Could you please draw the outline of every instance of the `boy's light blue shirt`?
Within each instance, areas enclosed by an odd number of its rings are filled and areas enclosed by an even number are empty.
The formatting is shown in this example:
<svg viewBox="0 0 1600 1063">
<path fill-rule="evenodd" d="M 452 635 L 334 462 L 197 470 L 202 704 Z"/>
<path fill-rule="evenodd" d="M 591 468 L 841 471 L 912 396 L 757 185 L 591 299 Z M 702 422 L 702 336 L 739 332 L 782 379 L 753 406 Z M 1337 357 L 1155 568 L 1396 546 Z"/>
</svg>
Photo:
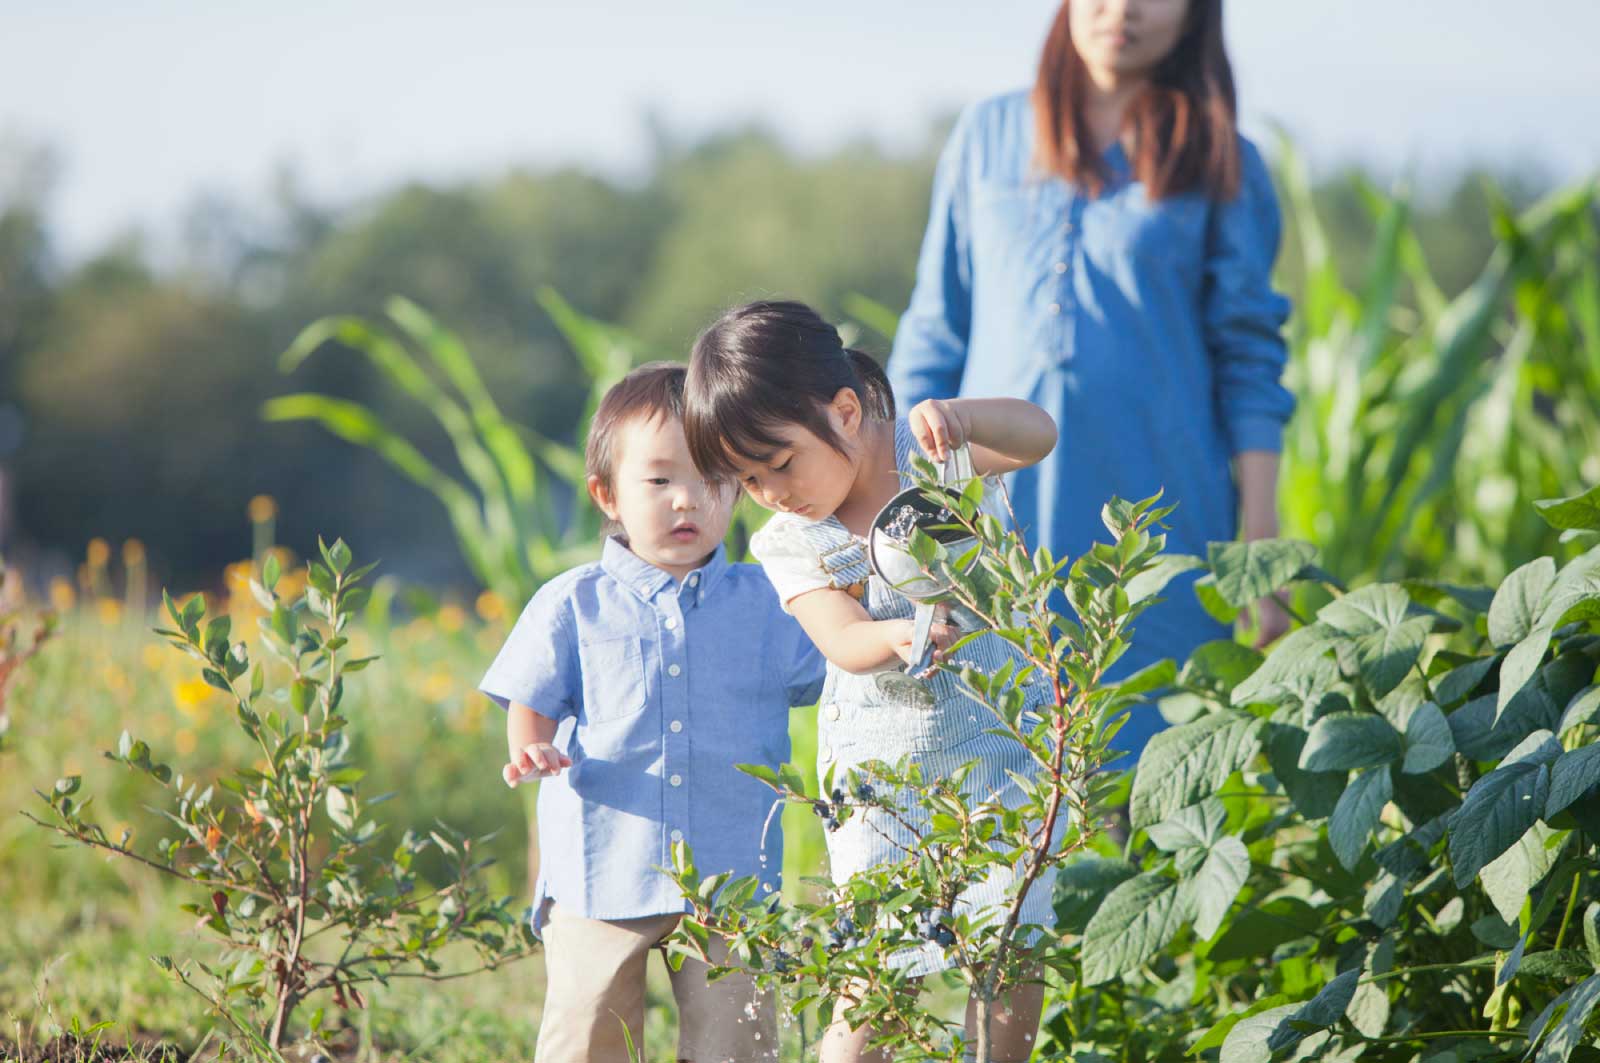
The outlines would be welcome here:
<svg viewBox="0 0 1600 1063">
<path fill-rule="evenodd" d="M 776 813 L 767 822 L 776 794 L 734 767 L 738 763 L 782 764 L 789 758 L 788 709 L 816 702 L 824 677 L 824 661 L 796 621 L 782 611 L 776 593 L 758 565 L 728 563 L 722 547 L 680 584 L 613 538 L 606 541 L 601 560 L 569 571 L 541 588 L 527 605 L 478 688 L 504 708 L 516 701 L 562 723 L 555 742 L 574 762 L 561 775 L 542 781 L 538 798 L 540 870 L 534 898 L 536 926 L 547 898 L 588 919 L 625 919 L 680 912 L 687 907 L 677 888 L 657 867 L 670 867 L 673 842 L 687 841 L 701 874 L 755 875 L 777 890 L 784 851 Z"/>
<path fill-rule="evenodd" d="M 1214 204 L 1198 190 L 1152 202 L 1119 145 L 1103 157 L 1111 177 L 1099 196 L 1034 170 L 1034 114 L 1026 91 L 983 100 L 963 112 L 939 161 L 914 293 L 896 335 L 887 371 L 902 409 L 926 398 L 1010 396 L 1029 399 L 1052 413 L 1060 439 L 1049 458 L 1008 476 L 1012 508 L 1031 543 L 1048 545 L 1056 557 L 1077 556 L 1108 536 L 1099 515 L 1108 498 L 1141 499 L 1159 491 L 1178 508 L 1168 519 L 1168 551 L 1205 555 L 1207 543 L 1235 538 L 1237 497 L 1229 462 L 1243 450 L 1275 451 L 1295 403 L 1280 381 L 1287 357 L 1281 328 L 1290 306 L 1270 282 L 1281 226 L 1270 175 L 1254 145 L 1240 138 L 1241 188 L 1233 200 Z M 1133 647 L 1119 663 L 1119 675 L 1166 656 L 1182 661 L 1201 642 L 1232 636 L 1202 609 L 1191 590 L 1192 575 L 1169 586 L 1162 603 L 1138 619 Z M 1163 723 L 1152 708 L 1138 712 L 1117 737 L 1116 746 L 1136 752 Z"/>
</svg>

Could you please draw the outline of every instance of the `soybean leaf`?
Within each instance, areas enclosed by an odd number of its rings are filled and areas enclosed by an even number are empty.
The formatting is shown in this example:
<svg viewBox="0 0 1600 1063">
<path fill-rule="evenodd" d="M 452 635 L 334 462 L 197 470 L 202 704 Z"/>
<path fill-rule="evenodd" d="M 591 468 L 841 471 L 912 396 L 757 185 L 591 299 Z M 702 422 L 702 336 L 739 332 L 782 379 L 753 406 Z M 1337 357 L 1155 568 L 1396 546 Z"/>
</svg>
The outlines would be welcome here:
<svg viewBox="0 0 1600 1063">
<path fill-rule="evenodd" d="M 1522 641 L 1536 626 L 1545 606 L 1546 599 L 1555 581 L 1556 569 L 1554 560 L 1547 556 L 1522 565 L 1505 578 L 1497 590 L 1488 614 L 1488 630 L 1490 641 L 1498 648 Z"/>
<path fill-rule="evenodd" d="M 1089 856 L 1076 859 L 1062 868 L 1056 877 L 1053 900 L 1058 930 L 1064 933 L 1082 934 L 1090 919 L 1111 891 L 1138 873 L 1137 869 L 1125 861 Z"/>
<path fill-rule="evenodd" d="M 1359 863 L 1371 831 L 1377 824 L 1383 808 L 1394 794 L 1388 765 L 1378 765 L 1356 775 L 1340 798 L 1329 821 L 1328 835 L 1330 844 L 1339 862 L 1347 869 L 1352 869 Z"/>
<path fill-rule="evenodd" d="M 1404 740 L 1405 751 L 1402 772 L 1410 774 L 1419 774 L 1431 771 L 1446 762 L 1454 752 L 1454 744 L 1448 722 L 1439 707 L 1431 702 L 1426 702 L 1412 714 L 1407 724 Z"/>
<path fill-rule="evenodd" d="M 1342 654 L 1349 654 L 1374 698 L 1381 698 L 1401 682 L 1416 662 L 1433 623 L 1427 616 L 1408 617 L 1409 599 L 1402 588 L 1393 584 L 1376 584 L 1361 588 L 1325 606 L 1318 614 L 1319 622 L 1345 635 L 1348 640 L 1337 647 Z"/>
<path fill-rule="evenodd" d="M 1548 819 L 1565 809 L 1600 781 L 1600 743 L 1593 743 L 1574 750 L 1563 752 L 1551 767 L 1550 785 L 1544 808 L 1544 818 Z"/>
<path fill-rule="evenodd" d="M 1359 967 L 1335 976 L 1316 996 L 1283 1022 L 1268 1039 L 1268 1047 L 1273 1051 L 1278 1051 L 1296 1043 L 1312 1031 L 1330 1028 L 1346 1013 L 1352 1000 L 1362 972 Z"/>
<path fill-rule="evenodd" d="M 1339 641 L 1339 635 L 1317 623 L 1288 633 L 1273 649 L 1259 668 L 1234 687 L 1230 701 L 1236 706 L 1259 702 L 1275 702 L 1284 692 L 1307 688 L 1326 690 L 1339 680 L 1337 669 L 1325 653 Z"/>
<path fill-rule="evenodd" d="M 1308 772 L 1298 766 L 1308 735 L 1303 729 L 1286 724 L 1268 723 L 1266 747 L 1268 761 L 1274 775 L 1288 794 L 1299 814 L 1308 820 L 1318 820 L 1330 815 L 1345 787 L 1346 775 L 1345 771 Z"/>
<path fill-rule="evenodd" d="M 1274 1007 L 1241 1019 L 1232 1027 L 1222 1045 L 1219 1063 L 1270 1063 L 1275 1050 L 1268 1044 L 1279 1027 L 1301 1007 L 1297 1003 Z"/>
<path fill-rule="evenodd" d="M 1123 882 L 1113 889 L 1087 924 L 1082 941 L 1082 968 L 1084 984 L 1091 986 L 1101 984 L 1138 967 L 1168 943 L 1189 916 L 1176 880 L 1150 871 Z"/>
<path fill-rule="evenodd" d="M 1579 495 L 1555 499 L 1536 500 L 1533 504 L 1535 509 L 1545 521 L 1554 528 L 1562 530 L 1600 530 L 1600 484 Z"/>
<path fill-rule="evenodd" d="M 1174 852 L 1191 847 L 1208 847 L 1220 838 L 1227 818 L 1227 812 L 1220 799 L 1212 796 L 1196 804 L 1185 807 L 1169 818 L 1146 828 L 1152 842 L 1164 851 Z"/>
<path fill-rule="evenodd" d="M 1562 995 L 1535 1021 L 1536 1033 L 1530 1028 L 1529 1044 L 1537 1043 L 1544 1032 L 1545 1025 L 1564 1000 L 1564 1009 L 1544 1040 L 1534 1063 L 1565 1063 L 1582 1039 L 1589 1016 L 1600 1001 L 1600 975 L 1594 975 Z"/>
<path fill-rule="evenodd" d="M 1389 763 L 1401 754 L 1401 739 L 1388 721 L 1376 714 L 1356 712 L 1339 712 L 1322 717 L 1313 725 L 1302 753 L 1299 766 L 1305 771 L 1334 771 L 1366 768 Z"/>
<path fill-rule="evenodd" d="M 1516 923 L 1529 894 L 1558 862 L 1561 846 L 1553 841 L 1563 833 L 1536 822 L 1513 844 L 1481 870 L 1479 877 L 1485 892 L 1498 913 L 1508 923 Z"/>
<path fill-rule="evenodd" d="M 1191 895 L 1195 933 L 1202 939 L 1210 939 L 1218 930 L 1249 875 L 1250 863 L 1249 853 L 1241 839 L 1235 836 L 1226 836 L 1211 845 L 1202 865 L 1187 885 Z"/>
<path fill-rule="evenodd" d="M 1208 562 L 1216 578 L 1216 589 L 1229 604 L 1238 608 L 1246 607 L 1291 582 L 1301 570 L 1316 558 L 1316 548 L 1309 543 L 1284 539 L 1261 539 L 1251 541 L 1208 544 Z"/>
<path fill-rule="evenodd" d="M 1519 840 L 1542 814 L 1549 785 L 1550 764 L 1562 753 L 1549 731 L 1540 730 L 1529 736 L 1500 766 L 1478 780 L 1467 794 L 1450 828 L 1449 851 L 1457 887 L 1464 890 L 1487 864 Z"/>
<path fill-rule="evenodd" d="M 1241 713 L 1219 711 L 1194 722 L 1162 731 L 1153 737 L 1143 753 L 1134 778 L 1130 801 L 1131 823 L 1136 830 L 1167 818 L 1179 809 L 1216 792 L 1231 773 L 1246 764 L 1259 748 L 1260 719 Z"/>
</svg>

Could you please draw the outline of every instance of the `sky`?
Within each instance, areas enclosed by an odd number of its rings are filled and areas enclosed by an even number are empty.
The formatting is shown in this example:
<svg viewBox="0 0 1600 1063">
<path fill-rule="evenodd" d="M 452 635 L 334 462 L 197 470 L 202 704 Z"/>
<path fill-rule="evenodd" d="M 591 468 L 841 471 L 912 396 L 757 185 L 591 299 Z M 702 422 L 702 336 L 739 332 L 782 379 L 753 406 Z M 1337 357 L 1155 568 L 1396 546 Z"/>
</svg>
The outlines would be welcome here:
<svg viewBox="0 0 1600 1063">
<path fill-rule="evenodd" d="M 675 5 L 624 0 L 416 3 L 409 0 L 139 0 L 0 0 L 0 144 L 46 145 L 59 164 L 47 206 L 64 257 L 81 257 L 130 228 L 174 231 L 185 207 L 203 195 L 264 203 L 276 175 L 290 168 L 313 198 L 343 204 L 408 179 L 440 180 L 573 163 L 622 178 L 638 174 L 650 156 L 649 114 L 683 137 L 754 120 L 764 122 L 800 151 L 824 152 L 866 135 L 897 151 L 923 143 L 932 122 L 972 100 L 1028 84 L 1056 0 L 810 0 L 802 4 L 685 0 Z M 1409 173 L 1423 182 L 1476 162 L 1546 180 L 1571 180 L 1600 171 L 1600 2 L 1574 0 L 1227 0 L 1226 25 L 1246 132 L 1267 139 L 1276 124 L 1289 129 L 1318 170 L 1358 161 L 1387 178 Z"/>
</svg>

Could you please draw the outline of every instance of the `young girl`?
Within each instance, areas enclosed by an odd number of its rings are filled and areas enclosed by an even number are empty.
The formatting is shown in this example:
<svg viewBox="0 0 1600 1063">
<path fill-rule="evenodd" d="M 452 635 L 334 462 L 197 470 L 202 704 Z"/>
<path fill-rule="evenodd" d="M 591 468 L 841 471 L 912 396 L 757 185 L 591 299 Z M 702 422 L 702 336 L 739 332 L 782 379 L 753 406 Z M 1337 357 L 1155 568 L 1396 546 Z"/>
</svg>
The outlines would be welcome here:
<svg viewBox="0 0 1600 1063">
<path fill-rule="evenodd" d="M 1056 440 L 1055 424 L 1041 408 L 1016 399 L 929 400 L 898 420 L 887 380 L 871 358 L 844 347 L 836 330 L 803 304 L 759 301 L 727 312 L 701 335 L 693 350 L 685 394 L 685 430 L 693 460 L 706 475 L 734 478 L 755 501 L 777 513 L 753 538 L 750 546 L 783 602 L 829 661 L 819 716 L 819 777 L 832 766 L 835 779 L 868 761 L 911 759 L 936 778 L 976 759 L 981 764 L 966 781 L 969 796 L 1021 801 L 1009 772 L 1032 773 L 1033 761 L 1013 739 L 986 733 L 995 723 L 942 671 L 927 679 L 933 706 L 880 687 L 872 673 L 899 667 L 911 654 L 913 604 L 871 573 L 863 547 L 875 514 L 910 481 L 912 458 L 918 447 L 936 462 L 961 445 L 969 445 L 977 474 L 994 475 L 1033 464 L 1050 452 Z M 841 884 L 857 872 L 897 858 L 910 836 L 881 813 L 867 812 L 827 835 L 831 874 Z M 1026 1059 L 1037 1027 L 1041 994 L 1019 991 L 994 1022 L 996 1060 Z M 831 1063 L 860 1060 L 874 1030 L 850 1030 L 838 1006 L 821 1057 Z M 1047 874 L 1032 886 L 1021 917 L 1024 923 L 1050 926 L 1052 881 Z M 968 911 L 999 903 L 1010 880 L 1006 873 L 972 888 L 958 902 Z M 997 667 L 1011 650 L 992 635 L 969 643 L 960 653 L 982 666 Z M 908 957 L 910 974 L 926 974 L 950 965 L 941 948 L 932 944 Z M 1037 683 L 1034 705 L 1046 697 L 1046 683 Z"/>
</svg>

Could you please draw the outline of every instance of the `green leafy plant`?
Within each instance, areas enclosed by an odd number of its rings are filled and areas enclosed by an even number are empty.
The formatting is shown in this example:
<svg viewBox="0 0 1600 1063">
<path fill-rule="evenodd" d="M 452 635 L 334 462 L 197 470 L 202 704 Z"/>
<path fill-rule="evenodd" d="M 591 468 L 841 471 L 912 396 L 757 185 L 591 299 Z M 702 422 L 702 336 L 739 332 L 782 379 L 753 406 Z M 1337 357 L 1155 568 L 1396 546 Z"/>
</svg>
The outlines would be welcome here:
<svg viewBox="0 0 1600 1063">
<path fill-rule="evenodd" d="M 286 599 L 278 593 L 279 562 L 270 554 L 252 588 L 263 609 L 256 656 L 234 634 L 228 614 L 207 615 L 205 599 L 196 594 L 181 605 L 163 595 L 173 627 L 157 632 L 195 661 L 205 681 L 231 699 L 235 723 L 261 755 L 258 763 L 188 781 L 126 730 L 107 758 L 147 777 L 164 792 L 172 834 L 150 846 L 136 846 L 126 829 L 114 840 L 89 814 L 94 798 L 81 796 L 82 777 L 67 775 L 39 796 L 51 818 L 27 817 L 76 843 L 103 851 L 191 886 L 198 898 L 181 906 L 216 936 L 220 947 L 209 962 L 154 957 L 160 967 L 207 999 L 248 1051 L 272 1058 L 285 1043 L 297 1008 L 320 997 L 346 1008 L 363 1006 L 362 985 L 400 978 L 455 978 L 531 955 L 532 931 L 505 898 L 491 898 L 478 879 L 484 838 L 465 837 L 442 825 L 422 836 L 408 830 L 397 842 L 387 842 L 371 812 L 387 795 L 365 797 L 359 787 L 365 772 L 350 761 L 350 722 L 341 712 L 346 682 L 376 659 L 350 655 L 350 625 L 368 593 L 362 583 L 371 566 L 357 568 L 341 539 L 308 564 L 304 595 Z M 432 851 L 448 864 L 443 883 L 421 882 L 414 862 Z M 446 971 L 439 954 L 449 945 L 469 948 L 477 965 Z M 317 1035 L 323 1012 L 319 1007 L 309 1025 Z"/>
<path fill-rule="evenodd" d="M 1331 600 L 1265 655 L 1228 641 L 1201 646 L 1182 669 L 1162 710 L 1179 723 L 1152 740 L 1133 779 L 1130 808 L 1133 837 L 1124 858 L 1091 857 L 1065 869 L 1056 901 L 1064 927 L 1082 932 L 1082 969 L 1047 1025 L 1051 1048 L 1121 1059 L 1219 1058 L 1226 1063 L 1283 1059 L 1430 1061 L 1595 1058 L 1588 1021 L 1600 996 L 1600 899 L 1595 843 L 1600 834 L 1600 622 L 1600 547 L 1559 564 L 1549 555 L 1519 567 L 1495 589 L 1414 580 L 1347 589 L 1314 564 L 1305 543 L 1214 544 L 1209 559 L 1209 594 L 1233 608 L 1299 582 L 1315 582 Z M 1536 506 L 1556 534 L 1581 537 L 1600 530 L 1600 489 Z"/>
<path fill-rule="evenodd" d="M 0 558 L 0 752 L 4 751 L 11 722 L 9 692 L 22 666 L 37 653 L 54 634 L 58 625 L 55 613 L 47 611 L 37 613 L 26 608 L 22 600 L 21 582 Z"/>
<path fill-rule="evenodd" d="M 952 645 L 937 667 L 957 676 L 974 709 L 1027 752 L 1034 771 L 1013 777 L 1023 796 L 1016 806 L 963 793 L 974 762 L 944 777 L 928 777 L 916 763 L 870 763 L 841 779 L 828 772 L 814 793 L 797 769 L 741 765 L 790 802 L 809 804 L 832 830 L 854 815 L 897 823 L 910 838 L 896 859 L 853 876 L 838 888 L 826 882 L 818 899 L 785 907 L 777 897 L 758 897 L 756 879 L 701 875 L 680 842 L 672 873 L 695 909 L 671 945 L 674 954 L 708 961 L 710 936 L 724 937 L 735 964 L 756 971 L 759 980 L 794 990 L 794 1008 L 848 998 L 847 1021 L 875 1030 L 877 1044 L 909 1059 L 989 1059 L 994 1003 L 1014 988 L 1077 970 L 1076 948 L 1047 929 L 1023 923 L 1023 899 L 1042 874 L 1083 852 L 1103 829 L 1110 776 L 1098 773 L 1121 711 L 1176 674 L 1169 661 L 1117 683 L 1105 682 L 1104 673 L 1128 647 L 1133 623 L 1171 578 L 1199 560 L 1164 556 L 1160 521 L 1169 511 L 1152 498 L 1134 504 L 1113 499 L 1102 514 L 1112 540 L 1075 559 L 1055 559 L 1047 549 L 1027 551 L 1019 535 L 977 509 L 983 483 L 974 479 L 954 502 L 934 488 L 931 466 L 921 470 L 929 497 L 951 506 L 951 520 L 974 544 L 959 556 L 918 530 L 909 546 L 924 570 L 949 576 L 955 598 L 1018 652 L 1017 661 L 989 674 L 961 661 L 961 649 L 975 633 Z M 944 952 L 969 990 L 977 1015 L 973 1042 L 921 1004 L 922 989 L 898 959 L 917 948 Z M 980 914 L 957 911 L 956 898 L 998 869 L 1015 869 L 1000 908 Z M 1050 599 L 1063 591 L 1076 608 L 1075 620 L 1052 612 Z M 1048 691 L 1041 703 L 1029 697 L 1037 683 Z"/>
</svg>

